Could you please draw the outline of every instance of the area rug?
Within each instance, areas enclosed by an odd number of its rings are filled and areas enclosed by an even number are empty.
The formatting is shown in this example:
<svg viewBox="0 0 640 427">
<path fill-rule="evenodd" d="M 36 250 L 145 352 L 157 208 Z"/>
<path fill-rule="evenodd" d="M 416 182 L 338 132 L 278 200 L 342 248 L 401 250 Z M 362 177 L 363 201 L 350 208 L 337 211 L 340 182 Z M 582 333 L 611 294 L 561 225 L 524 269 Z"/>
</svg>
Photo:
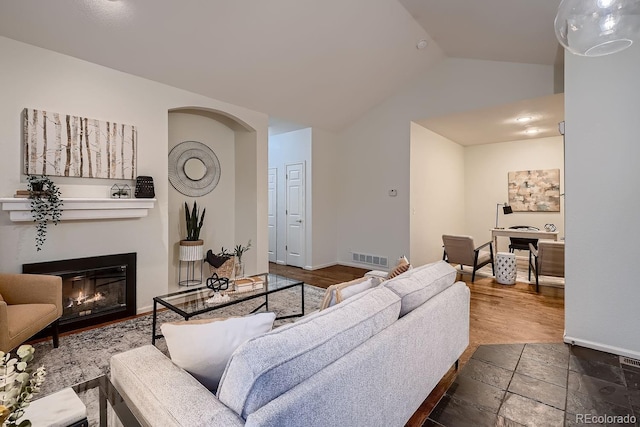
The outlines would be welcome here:
<svg viewBox="0 0 640 427">
<path fill-rule="evenodd" d="M 531 282 L 528 278 L 528 265 L 526 260 L 518 259 L 517 264 L 516 282 L 527 284 L 535 284 L 535 276 L 532 271 Z M 561 278 L 548 276 L 540 276 L 539 283 L 542 286 L 547 286 L 551 287 L 564 288 L 565 279 Z M 494 277 L 490 264 L 483 267 L 476 272 L 476 277 Z M 465 267 L 469 274 L 471 274 L 471 267 Z"/>
<path fill-rule="evenodd" d="M 148 314 L 137 318 L 69 335 L 61 336 L 59 348 L 54 349 L 50 340 L 33 344 L 36 350 L 34 366 L 45 366 L 47 373 L 46 379 L 38 396 L 38 398 L 62 389 L 109 373 L 109 359 L 114 355 L 138 347 L 151 344 L 152 315 Z M 299 288 L 297 287 L 269 295 L 269 309 L 279 316 L 298 313 L 301 311 Z M 263 299 L 259 298 L 211 312 L 196 318 L 237 316 L 247 314 L 262 303 Z M 317 310 L 320 306 L 325 290 L 314 286 L 304 285 L 305 314 Z M 88 406 L 90 425 L 97 425 L 97 394 L 90 391 L 79 396 Z M 163 322 L 183 320 L 180 316 L 166 309 L 158 314 L 158 328 Z M 164 339 L 158 339 L 156 343 L 157 348 L 168 355 L 168 350 Z M 297 320 L 293 318 L 275 321 L 274 328 Z"/>
</svg>

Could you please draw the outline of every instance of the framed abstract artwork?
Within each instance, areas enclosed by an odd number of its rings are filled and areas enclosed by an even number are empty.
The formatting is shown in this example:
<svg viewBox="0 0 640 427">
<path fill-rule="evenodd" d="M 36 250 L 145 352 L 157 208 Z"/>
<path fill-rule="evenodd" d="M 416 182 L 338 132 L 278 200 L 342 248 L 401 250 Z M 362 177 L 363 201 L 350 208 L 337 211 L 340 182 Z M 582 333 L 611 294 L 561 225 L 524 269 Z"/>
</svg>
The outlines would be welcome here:
<svg viewBox="0 0 640 427">
<path fill-rule="evenodd" d="M 42 175 L 93 178 L 124 179 L 136 179 L 137 146 L 137 130 L 135 126 L 121 123 L 103 121 L 84 117 L 33 109 L 23 109 L 23 139 L 24 173 L 30 175 Z"/>
<path fill-rule="evenodd" d="M 533 170 L 508 172 L 508 201 L 514 212 L 560 212 L 560 169 L 549 169 L 545 170 Z"/>
</svg>

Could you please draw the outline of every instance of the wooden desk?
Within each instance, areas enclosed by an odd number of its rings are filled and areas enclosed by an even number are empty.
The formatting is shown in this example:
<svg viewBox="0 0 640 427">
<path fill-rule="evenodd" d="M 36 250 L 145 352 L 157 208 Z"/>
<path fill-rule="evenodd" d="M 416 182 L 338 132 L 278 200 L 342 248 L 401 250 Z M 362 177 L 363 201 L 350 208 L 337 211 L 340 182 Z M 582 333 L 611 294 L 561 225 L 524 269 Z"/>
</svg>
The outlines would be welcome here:
<svg viewBox="0 0 640 427">
<path fill-rule="evenodd" d="M 534 239 L 545 239 L 557 241 L 559 232 L 558 231 L 552 232 L 541 230 L 537 231 L 533 230 L 521 229 L 508 229 L 510 228 L 499 229 L 493 228 L 495 229 L 491 229 L 491 234 L 493 242 L 494 250 L 494 254 L 498 252 L 498 237 L 516 237 Z"/>
</svg>

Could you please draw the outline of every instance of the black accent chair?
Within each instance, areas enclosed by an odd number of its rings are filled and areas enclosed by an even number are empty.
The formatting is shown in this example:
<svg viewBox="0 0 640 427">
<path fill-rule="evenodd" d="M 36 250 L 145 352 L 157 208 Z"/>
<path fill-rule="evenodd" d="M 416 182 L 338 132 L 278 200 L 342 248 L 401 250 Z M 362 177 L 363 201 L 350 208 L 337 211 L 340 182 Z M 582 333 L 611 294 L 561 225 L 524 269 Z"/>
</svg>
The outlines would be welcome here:
<svg viewBox="0 0 640 427">
<path fill-rule="evenodd" d="M 515 237 L 510 238 L 509 252 L 513 253 L 516 250 L 529 250 L 530 244 L 537 249 L 538 239 L 534 239 Z M 530 226 L 518 225 L 509 227 L 509 229 L 526 229 L 538 231 L 540 229 Z"/>
</svg>

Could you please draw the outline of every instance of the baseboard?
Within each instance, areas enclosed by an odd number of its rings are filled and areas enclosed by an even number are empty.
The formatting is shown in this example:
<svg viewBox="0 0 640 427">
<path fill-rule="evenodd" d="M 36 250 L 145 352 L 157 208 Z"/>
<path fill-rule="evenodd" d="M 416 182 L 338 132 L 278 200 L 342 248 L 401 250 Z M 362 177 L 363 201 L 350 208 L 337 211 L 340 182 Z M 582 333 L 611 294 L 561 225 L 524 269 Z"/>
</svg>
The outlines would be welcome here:
<svg viewBox="0 0 640 427">
<path fill-rule="evenodd" d="M 333 265 L 339 265 L 351 267 L 358 268 L 366 270 L 378 270 L 381 268 L 371 265 L 354 263 L 346 262 L 337 262 L 339 263 Z M 381 270 L 384 271 L 389 271 L 387 270 Z"/>
<path fill-rule="evenodd" d="M 337 263 L 333 262 L 334 263 L 329 263 L 312 266 L 308 266 L 302 267 L 306 270 L 311 270 L 309 271 L 317 270 L 323 268 L 331 267 L 332 266 L 337 265 Z"/>
<path fill-rule="evenodd" d="M 136 313 L 137 315 L 144 314 L 152 313 L 153 309 L 153 306 L 151 305 L 147 306 L 145 306 L 143 307 L 137 308 Z"/>
<path fill-rule="evenodd" d="M 617 355 L 629 357 L 640 361 L 640 352 L 633 351 L 631 350 L 594 342 L 574 337 L 569 336 L 565 335 L 563 339 L 565 343 L 572 345 L 576 345 Z"/>
</svg>

